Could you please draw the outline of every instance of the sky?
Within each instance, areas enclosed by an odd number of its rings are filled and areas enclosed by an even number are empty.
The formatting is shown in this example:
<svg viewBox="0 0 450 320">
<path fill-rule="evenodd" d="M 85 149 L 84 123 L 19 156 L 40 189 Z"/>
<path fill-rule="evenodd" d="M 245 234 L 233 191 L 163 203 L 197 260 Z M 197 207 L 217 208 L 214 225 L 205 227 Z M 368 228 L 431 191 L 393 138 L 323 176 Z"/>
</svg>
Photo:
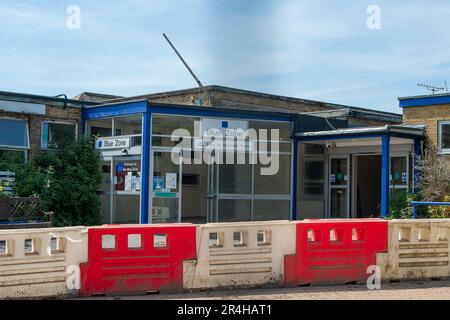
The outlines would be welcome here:
<svg viewBox="0 0 450 320">
<path fill-rule="evenodd" d="M 0 0 L 0 90 L 47 95 L 65 94 L 72 97 L 84 91 L 129 96 L 195 87 L 197 85 L 163 38 L 162 33 L 166 33 L 195 72 L 204 85 L 214 84 L 250 90 L 400 113 L 397 97 L 431 93 L 415 84 L 421 83 L 443 86 L 446 79 L 450 83 L 450 4 L 448 0 L 341 0 L 337 1 L 313 0 L 114 0 L 107 1 L 63 0 Z M 375 5 L 379 10 L 379 16 L 367 8 Z M 79 15 L 72 10 L 73 6 L 79 10 Z"/>
</svg>

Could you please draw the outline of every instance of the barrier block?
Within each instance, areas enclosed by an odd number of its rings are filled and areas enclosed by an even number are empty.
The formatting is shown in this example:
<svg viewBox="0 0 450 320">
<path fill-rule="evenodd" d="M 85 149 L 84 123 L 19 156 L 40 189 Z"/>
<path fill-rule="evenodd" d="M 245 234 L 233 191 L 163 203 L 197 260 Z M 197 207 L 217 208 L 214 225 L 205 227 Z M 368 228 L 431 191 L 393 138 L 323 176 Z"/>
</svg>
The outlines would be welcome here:
<svg viewBox="0 0 450 320">
<path fill-rule="evenodd" d="M 79 263 L 87 261 L 87 229 L 83 227 L 69 227 L 65 228 L 13 229 L 0 231 L 0 298 L 27 298 L 68 296 L 77 296 L 80 283 Z"/>
<path fill-rule="evenodd" d="M 351 282 L 366 280 L 369 276 L 366 269 L 371 265 L 376 265 L 376 253 L 387 251 L 388 222 L 380 219 L 328 219 L 326 220 L 306 220 L 295 222 L 296 228 L 296 251 L 295 255 L 285 257 L 285 284 L 292 286 L 303 284 L 329 284 Z"/>
<path fill-rule="evenodd" d="M 446 277 L 450 277 L 449 255 L 450 251 L 449 241 L 450 233 L 450 219 L 426 219 L 420 220 L 406 219 L 404 220 L 393 220 L 389 221 L 389 237 L 388 252 L 378 254 L 377 258 L 377 262 L 381 269 L 382 278 L 386 280 L 408 280 Z"/>
<path fill-rule="evenodd" d="M 183 270 L 184 276 L 184 289 L 190 289 L 236 287 L 249 287 L 257 285 L 283 285 L 284 261 L 284 255 L 295 253 L 295 225 L 287 221 L 272 221 L 264 222 L 215 223 L 198 226 L 197 231 L 197 243 L 198 261 L 185 261 Z"/>
<path fill-rule="evenodd" d="M 179 291 L 183 289 L 183 260 L 190 259 L 196 259 L 196 226 L 192 224 L 155 224 L 151 225 L 107 225 L 99 227 L 88 228 L 88 263 L 80 265 L 81 273 L 81 296 L 88 296 L 96 294 L 143 294 L 150 291 Z"/>
</svg>

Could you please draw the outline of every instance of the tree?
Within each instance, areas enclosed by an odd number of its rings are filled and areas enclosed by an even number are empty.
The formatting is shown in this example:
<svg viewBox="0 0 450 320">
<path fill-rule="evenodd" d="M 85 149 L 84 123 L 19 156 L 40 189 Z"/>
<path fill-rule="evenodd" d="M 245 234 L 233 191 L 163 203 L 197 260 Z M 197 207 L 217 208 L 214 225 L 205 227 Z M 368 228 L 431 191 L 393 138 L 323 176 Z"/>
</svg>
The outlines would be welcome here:
<svg viewBox="0 0 450 320">
<path fill-rule="evenodd" d="M 43 152 L 39 155 L 18 174 L 16 192 L 21 196 L 37 195 L 42 197 L 44 209 L 55 213 L 54 218 L 54 226 L 89 225 L 95 225 L 101 223 L 100 206 L 100 200 L 97 194 L 101 180 L 99 157 L 93 147 L 93 140 L 89 138 L 82 138 L 58 150 Z"/>
<path fill-rule="evenodd" d="M 424 201 L 438 201 L 444 198 L 448 193 L 450 182 L 450 170 L 445 158 L 440 156 L 439 155 L 435 146 L 427 139 L 426 147 L 421 156 L 418 162 L 418 168 L 420 172 L 419 183 L 420 193 Z"/>
</svg>

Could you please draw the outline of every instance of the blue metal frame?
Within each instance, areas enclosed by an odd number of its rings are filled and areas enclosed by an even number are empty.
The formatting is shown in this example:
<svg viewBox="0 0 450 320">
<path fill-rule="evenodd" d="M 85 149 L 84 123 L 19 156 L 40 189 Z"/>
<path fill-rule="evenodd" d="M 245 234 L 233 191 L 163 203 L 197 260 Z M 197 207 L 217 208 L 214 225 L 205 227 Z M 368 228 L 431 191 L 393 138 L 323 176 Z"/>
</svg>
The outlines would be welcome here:
<svg viewBox="0 0 450 320">
<path fill-rule="evenodd" d="M 386 134 L 381 136 L 382 146 L 382 157 L 381 188 L 382 188 L 381 193 L 381 214 L 382 218 L 386 218 L 389 214 L 389 207 L 390 185 L 389 177 L 390 173 L 389 171 L 390 163 L 390 136 Z"/>
<path fill-rule="evenodd" d="M 416 219 L 417 219 L 417 206 L 420 205 L 439 206 L 450 206 L 450 202 L 436 202 L 418 201 L 411 201 L 411 204 L 413 208 L 413 218 Z"/>
<path fill-rule="evenodd" d="M 415 98 L 400 100 L 399 103 L 400 107 L 404 108 L 405 107 L 426 106 L 435 105 L 446 104 L 450 103 L 450 96 L 437 96 L 435 97 L 431 97 Z"/>
<path fill-rule="evenodd" d="M 141 156 L 142 176 L 140 212 L 140 224 L 147 224 L 149 221 L 149 214 L 150 210 L 149 205 L 150 196 L 151 158 L 151 124 L 152 114 L 162 114 L 175 115 L 196 116 L 200 117 L 204 116 L 211 117 L 238 119 L 289 122 L 293 122 L 293 116 L 289 114 L 271 114 L 247 111 L 223 110 L 208 108 L 199 108 L 195 106 L 188 106 L 153 104 L 145 100 L 136 101 L 114 104 L 98 106 L 84 109 L 82 114 L 83 120 L 83 134 L 85 133 L 87 120 L 139 114 L 143 114 L 142 152 Z M 291 215 L 295 221 L 296 217 L 296 187 L 297 179 L 296 175 L 297 167 L 297 161 L 296 157 L 297 149 L 297 143 L 294 143 L 293 194 L 292 198 Z"/>
<path fill-rule="evenodd" d="M 151 115 L 148 111 L 143 114 L 144 120 L 143 118 L 142 148 L 141 157 L 142 161 L 141 165 L 142 169 L 141 186 L 141 199 L 140 222 L 142 224 L 147 224 L 149 220 L 149 208 L 150 186 L 150 174 L 151 176 L 150 167 L 151 169 L 150 162 L 153 160 L 150 158 L 151 138 Z"/>
<path fill-rule="evenodd" d="M 87 108 L 83 109 L 83 123 L 87 120 L 112 117 L 119 116 L 123 116 L 147 112 L 147 101 L 133 101 L 135 102 L 130 102 L 111 105 L 107 105 Z"/>
<path fill-rule="evenodd" d="M 293 149 L 292 153 L 293 161 L 291 161 L 293 167 L 292 170 L 292 185 L 291 206 L 291 220 L 297 220 L 297 186 L 298 164 L 298 158 L 297 160 L 298 152 L 298 142 L 294 140 L 293 141 Z"/>
</svg>

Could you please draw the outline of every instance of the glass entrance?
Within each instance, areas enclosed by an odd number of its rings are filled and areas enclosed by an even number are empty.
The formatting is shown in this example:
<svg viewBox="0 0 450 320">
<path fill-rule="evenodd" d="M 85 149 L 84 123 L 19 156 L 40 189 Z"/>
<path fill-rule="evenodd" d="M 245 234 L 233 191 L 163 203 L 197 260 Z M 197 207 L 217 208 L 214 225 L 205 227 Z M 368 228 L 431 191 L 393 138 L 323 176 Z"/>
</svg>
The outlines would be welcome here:
<svg viewBox="0 0 450 320">
<path fill-rule="evenodd" d="M 113 180 L 114 184 L 113 197 L 113 223 L 120 224 L 128 224 L 139 223 L 140 217 L 140 202 L 141 180 L 141 163 L 140 156 L 129 156 L 125 157 L 113 157 Z"/>
<path fill-rule="evenodd" d="M 172 152 L 167 150 L 160 151 L 152 151 L 152 168 L 151 195 L 152 193 L 151 204 L 152 209 L 150 223 L 158 223 L 181 222 L 181 199 L 180 184 L 182 172 L 182 157 L 177 157 L 176 159 L 172 159 Z"/>
<path fill-rule="evenodd" d="M 140 211 L 141 179 L 141 163 L 140 156 L 109 156 L 101 158 L 101 171 L 102 179 L 100 191 L 100 196 L 103 220 L 104 223 L 128 224 L 139 223 Z"/>
<path fill-rule="evenodd" d="M 347 155 L 342 157 L 332 157 L 330 160 L 330 188 L 329 192 L 330 196 L 330 218 L 349 218 L 349 159 Z"/>
</svg>

